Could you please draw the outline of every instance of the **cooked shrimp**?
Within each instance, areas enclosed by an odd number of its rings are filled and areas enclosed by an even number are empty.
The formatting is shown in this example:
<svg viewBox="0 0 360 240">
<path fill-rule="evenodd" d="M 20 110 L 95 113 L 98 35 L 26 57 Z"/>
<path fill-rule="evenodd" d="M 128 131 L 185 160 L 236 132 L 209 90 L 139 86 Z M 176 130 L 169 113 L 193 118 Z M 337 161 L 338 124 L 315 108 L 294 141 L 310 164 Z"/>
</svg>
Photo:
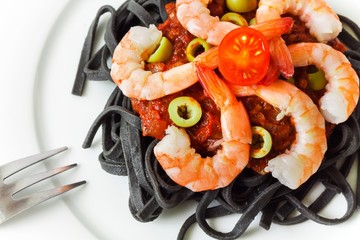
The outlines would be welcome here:
<svg viewBox="0 0 360 240">
<path fill-rule="evenodd" d="M 299 17 L 305 24 L 309 30 L 310 34 L 316 37 L 319 42 L 326 42 L 336 37 L 342 31 L 342 25 L 337 15 L 327 4 L 324 0 L 260 0 L 259 7 L 256 12 L 256 22 L 259 23 L 265 22 L 273 19 L 277 19 L 281 18 L 281 15 L 285 13 L 290 13 Z M 291 67 L 293 64 L 286 48 L 285 41 L 280 37 L 276 37 L 271 41 L 275 46 L 274 59 L 285 77 L 289 77 L 294 73 Z"/>
<path fill-rule="evenodd" d="M 114 52 L 111 70 L 111 76 L 114 81 L 126 96 L 132 98 L 152 100 L 180 91 L 192 85 L 198 81 L 196 74 L 191 63 L 184 64 L 163 72 L 151 73 L 153 72 L 144 70 L 145 62 L 158 45 L 162 36 L 162 32 L 157 29 L 153 24 L 149 28 L 138 26 L 132 27 L 126 35 L 122 39 L 116 48 Z"/>
<path fill-rule="evenodd" d="M 337 15 L 329 5 L 323 0 L 260 0 L 259 5 L 256 14 L 256 21 L 260 23 L 268 20 L 280 18 L 282 14 L 286 13 L 290 13 L 299 17 L 305 24 L 311 34 L 316 37 L 319 42 L 326 42 L 335 38 L 340 33 L 342 29 L 342 25 Z"/>
<path fill-rule="evenodd" d="M 289 46 L 289 50 L 295 66 L 301 66 L 314 65 L 324 71 L 327 80 L 326 91 L 319 101 L 320 106 L 320 110 L 324 117 L 327 121 L 336 124 L 343 122 L 350 116 L 357 104 L 359 99 L 359 79 L 357 74 L 344 54 L 325 44 L 321 43 L 300 43 Z"/>
<path fill-rule="evenodd" d="M 234 85 L 230 87 L 237 96 L 243 96 L 256 95 L 280 110 L 279 119 L 286 115 L 290 115 L 295 126 L 296 132 L 296 137 L 290 149 L 284 153 L 277 156 L 269 161 L 265 171 L 269 172 L 283 184 L 294 190 L 307 180 L 309 177 L 317 171 L 323 159 L 327 146 L 327 142 L 325 130 L 325 121 L 317 107 L 307 95 L 293 85 L 282 80 L 278 80 L 269 86 L 249 86 L 249 87 Z"/>
<path fill-rule="evenodd" d="M 176 0 L 177 13 L 177 17 L 182 26 L 195 36 L 203 39 L 207 41 L 211 44 L 216 46 L 220 44 L 220 42 L 224 36 L 232 30 L 239 27 L 239 26 L 229 22 L 221 21 L 216 17 L 210 15 L 210 11 L 207 6 L 212 0 Z"/>
<path fill-rule="evenodd" d="M 191 33 L 196 36 L 204 39 L 214 46 L 218 46 L 225 35 L 239 26 L 229 22 L 220 21 L 218 17 L 211 16 L 210 11 L 207 6 L 212 0 L 176 0 L 177 10 L 177 17 L 182 25 Z M 291 18 L 275 18 L 268 21 L 258 21 L 259 24 L 252 25 L 251 27 L 263 33 L 267 39 L 277 38 L 291 29 L 293 22 Z M 294 69 L 291 63 L 291 59 L 286 47 L 282 47 L 277 48 L 273 47 L 271 53 L 273 59 L 283 75 L 287 78 L 291 77 L 294 73 Z M 272 45 L 277 45 L 279 41 L 271 42 Z"/>
<path fill-rule="evenodd" d="M 231 183 L 246 166 L 249 159 L 250 145 L 252 137 L 249 119 L 245 109 L 241 102 L 239 102 L 227 86 L 211 69 L 197 65 L 196 70 L 198 74 L 200 82 L 219 108 L 221 112 L 221 124 L 223 137 L 223 141 L 220 148 L 213 157 L 203 157 L 194 150 L 190 145 L 190 140 L 184 129 L 180 129 L 174 126 L 170 126 L 166 131 L 166 135 L 155 147 L 154 152 L 156 157 L 167 174 L 170 178 L 180 185 L 185 186 L 193 191 L 199 191 L 210 190 L 224 187 Z"/>
</svg>

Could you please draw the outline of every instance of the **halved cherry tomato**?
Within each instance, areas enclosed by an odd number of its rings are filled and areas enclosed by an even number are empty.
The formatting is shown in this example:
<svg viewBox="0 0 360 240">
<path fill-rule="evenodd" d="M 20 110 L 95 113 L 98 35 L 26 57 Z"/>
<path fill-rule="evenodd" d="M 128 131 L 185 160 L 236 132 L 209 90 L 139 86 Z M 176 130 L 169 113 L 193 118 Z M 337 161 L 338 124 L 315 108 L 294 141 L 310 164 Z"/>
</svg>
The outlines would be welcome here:
<svg viewBox="0 0 360 240">
<path fill-rule="evenodd" d="M 219 69 L 224 78 L 233 84 L 244 85 L 250 85 L 258 83 L 265 75 L 269 67 L 270 59 L 269 45 L 267 40 L 261 32 L 249 27 L 241 27 L 232 31 L 226 35 L 220 44 L 219 49 Z"/>
</svg>

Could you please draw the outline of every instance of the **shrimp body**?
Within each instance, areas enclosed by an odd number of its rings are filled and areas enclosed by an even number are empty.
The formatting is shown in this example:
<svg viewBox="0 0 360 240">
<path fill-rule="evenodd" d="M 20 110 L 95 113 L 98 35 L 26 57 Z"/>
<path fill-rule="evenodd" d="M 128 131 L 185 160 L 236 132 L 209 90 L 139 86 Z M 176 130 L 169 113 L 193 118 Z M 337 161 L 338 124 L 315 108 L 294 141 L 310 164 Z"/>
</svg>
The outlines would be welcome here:
<svg viewBox="0 0 360 240">
<path fill-rule="evenodd" d="M 235 85 L 231 87 L 236 96 L 243 96 L 256 95 L 280 110 L 278 117 L 280 119 L 285 115 L 290 115 L 295 126 L 296 132 L 296 138 L 289 150 L 284 153 L 277 156 L 269 161 L 265 171 L 269 172 L 283 184 L 292 189 L 296 189 L 318 170 L 327 149 L 327 142 L 325 128 L 325 121 L 317 107 L 307 95 L 293 85 L 282 80 L 278 80 L 268 86 L 241 86 Z"/>
<path fill-rule="evenodd" d="M 162 32 L 157 29 L 153 24 L 149 28 L 138 26 L 132 27 L 122 39 L 114 51 L 111 69 L 110 73 L 113 80 L 127 97 L 133 98 L 150 100 L 159 98 L 182 90 L 192 85 L 197 82 L 197 77 L 195 72 L 191 63 L 184 64 L 163 72 L 151 73 L 153 72 L 144 70 L 145 62 L 153 51 L 157 48 L 162 36 Z"/>
<path fill-rule="evenodd" d="M 268 21 L 272 19 L 277 19 L 281 18 L 281 15 L 285 13 L 290 13 L 299 17 L 304 22 L 310 33 L 320 42 L 326 42 L 336 37 L 342 29 L 342 25 L 336 13 L 328 6 L 324 0 L 260 0 L 256 15 L 256 21 L 259 23 Z M 285 41 L 282 38 L 278 37 L 271 41 L 274 46 L 274 58 L 282 73 L 287 78 L 293 75 L 294 71 L 292 62 L 286 47 Z"/>
<path fill-rule="evenodd" d="M 328 45 L 320 43 L 300 43 L 289 46 L 289 50 L 292 57 L 293 62 L 295 66 L 301 66 L 314 65 L 323 71 L 328 82 L 325 89 L 326 91 L 324 95 L 319 99 L 320 110 L 324 117 L 327 121 L 336 124 L 346 121 L 357 105 L 359 98 L 359 79 L 357 74 L 344 54 L 334 49 Z"/>
<path fill-rule="evenodd" d="M 250 145 L 252 137 L 249 118 L 243 105 L 239 102 L 231 91 L 223 81 L 209 68 L 195 66 L 196 70 L 199 75 L 199 80 L 220 109 L 221 115 L 221 124 L 223 137 L 223 141 L 220 148 L 213 157 L 203 157 L 194 150 L 190 145 L 190 141 L 189 137 L 184 129 L 180 129 L 174 126 L 170 126 L 166 131 L 166 136 L 155 146 L 154 151 L 156 157 L 167 174 L 170 178 L 180 185 L 185 186 L 195 192 L 220 188 L 226 186 L 231 183 L 246 166 L 249 159 Z"/>
<path fill-rule="evenodd" d="M 335 38 L 340 33 L 342 29 L 342 25 L 337 15 L 329 5 L 323 0 L 260 0 L 258 9 L 256 13 L 256 18 L 257 22 L 262 22 L 267 21 L 271 19 L 275 19 L 280 18 L 282 14 L 286 13 L 290 13 L 299 17 L 305 24 L 311 34 L 316 37 L 319 42 L 326 42 Z"/>
<path fill-rule="evenodd" d="M 183 26 L 187 30 L 194 35 L 208 41 L 211 44 L 217 46 L 225 35 L 234 29 L 239 27 L 233 23 L 220 21 L 218 17 L 211 16 L 210 11 L 207 7 L 211 0 L 176 0 L 177 12 L 177 17 L 179 21 Z"/>
</svg>

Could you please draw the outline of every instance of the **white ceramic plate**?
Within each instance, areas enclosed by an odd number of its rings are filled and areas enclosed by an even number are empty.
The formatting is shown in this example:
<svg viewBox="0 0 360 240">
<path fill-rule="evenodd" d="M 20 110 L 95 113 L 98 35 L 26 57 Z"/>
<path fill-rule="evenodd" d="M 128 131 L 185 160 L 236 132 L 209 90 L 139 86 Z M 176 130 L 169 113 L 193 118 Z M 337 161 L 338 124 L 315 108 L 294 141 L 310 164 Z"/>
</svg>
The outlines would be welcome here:
<svg viewBox="0 0 360 240">
<path fill-rule="evenodd" d="M 1 116 L 0 125 L 2 153 L 0 163 L 40 151 L 66 145 L 70 150 L 55 159 L 57 164 L 77 162 L 80 167 L 55 179 L 54 184 L 61 184 L 84 179 L 88 181 L 85 186 L 56 200 L 43 204 L 0 226 L 0 235 L 2 239 L 48 239 L 138 239 L 176 239 L 178 231 L 184 221 L 194 210 L 194 206 L 190 203 L 170 211 L 166 211 L 152 223 L 139 223 L 131 215 L 128 208 L 128 181 L 126 177 L 113 176 L 101 170 L 97 157 L 101 150 L 101 139 L 100 132 L 96 137 L 91 149 L 83 150 L 81 146 L 89 127 L 100 112 L 114 87 L 111 82 L 88 82 L 83 97 L 71 96 L 71 91 L 83 42 L 89 27 L 98 9 L 103 5 L 108 4 L 117 8 L 122 1 L 106 0 L 49 1 L 45 0 L 17 0 L 10 2 L 2 2 L 0 6 L 4 13 L 0 15 L 2 34 L 0 38 L 2 83 L 0 92 Z M 241 239 L 259 239 L 263 237 L 267 239 L 304 239 L 320 235 L 327 239 L 337 239 L 357 232 L 360 221 L 359 213 L 355 213 L 353 217 L 345 223 L 335 226 L 323 226 L 309 221 L 295 226 L 282 226 L 272 225 L 268 232 L 258 226 L 257 218 Z M 360 2 L 349 0 L 338 1 L 328 0 L 337 12 L 347 16 L 360 24 L 360 17 L 356 10 L 360 9 Z M 229 231 L 239 216 L 224 217 L 214 222 L 224 231 Z M 327 208 L 336 216 L 340 216 L 344 211 L 343 199 L 339 198 Z M 187 239 L 210 239 L 195 225 L 189 233 Z"/>
</svg>

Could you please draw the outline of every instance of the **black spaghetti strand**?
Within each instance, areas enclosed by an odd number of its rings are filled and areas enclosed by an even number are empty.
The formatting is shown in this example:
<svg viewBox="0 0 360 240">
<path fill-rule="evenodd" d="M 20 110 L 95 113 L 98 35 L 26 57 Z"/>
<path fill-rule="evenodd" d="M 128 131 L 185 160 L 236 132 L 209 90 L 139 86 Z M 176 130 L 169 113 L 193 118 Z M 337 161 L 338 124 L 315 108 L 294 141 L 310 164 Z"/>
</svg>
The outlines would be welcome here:
<svg viewBox="0 0 360 240">
<path fill-rule="evenodd" d="M 159 205 L 163 208 L 168 209 L 172 208 L 176 206 L 182 202 L 191 198 L 195 194 L 191 190 L 174 184 L 167 184 L 159 175 L 155 168 L 151 166 L 156 162 L 156 158 L 153 154 L 153 148 L 158 141 L 154 140 L 147 149 L 145 156 L 145 164 L 150 183 L 154 191 L 154 195 Z"/>
<path fill-rule="evenodd" d="M 107 64 L 107 60 L 111 57 L 110 51 L 105 44 L 101 49 L 97 51 L 94 55 L 88 62 L 85 66 L 84 68 L 84 72 L 86 75 L 88 80 L 101 81 L 106 81 L 110 79 L 111 79 L 109 66 L 108 68 Z"/>
<path fill-rule="evenodd" d="M 338 178 L 339 175 L 337 174 L 338 170 L 336 168 L 336 173 L 334 171 L 327 171 L 335 168 L 336 167 L 331 167 L 325 172 L 331 178 L 322 182 L 326 188 L 316 200 L 308 207 L 303 206 L 300 202 L 293 198 L 290 202 L 300 211 L 302 210 L 307 213 L 302 212 L 302 215 L 297 216 L 293 218 L 289 218 L 282 222 L 283 225 L 296 224 L 303 222 L 310 218 L 310 219 L 319 223 L 328 225 L 337 224 L 347 220 L 348 217 L 351 216 L 354 210 L 354 197 L 351 190 L 347 191 L 350 188 L 347 183 L 345 179 L 346 176 L 342 175 L 341 180 L 342 178 L 341 184 L 334 184 L 330 179 L 335 178 Z M 322 217 L 317 214 L 339 193 L 343 193 L 344 197 L 345 197 L 348 204 L 348 209 L 346 213 L 342 218 L 338 219 L 331 219 Z M 333 177 L 332 173 L 337 177 Z M 340 183 L 338 180 L 336 182 Z"/>
<path fill-rule="evenodd" d="M 313 215 L 315 215 L 329 203 L 338 192 L 332 188 L 326 188 L 321 194 L 311 205 L 307 207 L 303 205 L 301 206 L 309 210 L 307 211 Z M 292 225 L 301 223 L 306 221 L 309 220 L 308 216 L 305 214 L 301 214 L 294 217 L 289 217 L 287 216 L 285 217 L 278 214 L 274 217 L 273 222 L 280 225 Z M 297 209 L 297 205 L 292 202 L 294 201 L 288 201 L 287 203 L 292 206 L 291 207 L 292 212 Z M 292 199 L 298 203 L 302 203 L 296 197 L 291 194 L 287 195 L 287 197 Z"/>
<path fill-rule="evenodd" d="M 355 22 L 348 18 L 342 15 L 338 14 L 338 15 L 340 19 L 344 24 L 349 26 L 349 27 L 354 33 L 359 40 L 360 38 L 360 28 Z"/>
<path fill-rule="evenodd" d="M 144 26 L 148 26 L 151 24 L 156 24 L 156 21 L 150 13 L 144 8 L 139 4 L 134 1 L 130 1 L 128 5 L 128 10 L 134 14 L 140 19 Z"/>
<path fill-rule="evenodd" d="M 316 177 L 312 177 L 298 189 L 291 193 L 293 195 L 298 199 L 302 201 L 311 190 L 317 181 Z M 283 221 L 292 213 L 297 209 L 292 204 L 288 202 L 284 202 L 284 204 L 277 209 L 275 213 L 276 217 L 281 221 Z"/>
<path fill-rule="evenodd" d="M 162 19 L 160 16 L 154 18 L 154 12 L 150 12 L 144 7 L 156 7 L 158 12 L 162 12 L 164 17 L 164 7 L 159 5 L 156 1 L 126 1 L 117 11 L 112 7 L 107 5 L 100 8 L 91 26 L 85 39 L 81 56 L 79 61 L 78 68 L 73 87 L 72 94 L 80 96 L 82 95 L 85 85 L 86 80 L 111 80 L 109 69 L 106 62 L 113 53 L 115 48 L 119 41 L 132 25 L 142 25 L 147 26 L 151 24 L 157 25 Z M 101 17 L 106 13 L 110 13 L 111 15 L 110 19 L 107 24 L 104 39 L 106 44 L 92 56 L 97 28 Z M 119 24 L 125 29 L 118 31 L 118 30 Z M 119 32 L 122 33 L 119 37 Z"/>
<path fill-rule="evenodd" d="M 286 196 L 287 200 L 293 204 L 302 215 L 309 219 L 313 221 L 321 224 L 328 225 L 337 224 L 343 222 L 349 218 L 353 213 L 355 209 L 355 200 L 354 202 L 355 197 L 353 192 L 351 188 L 345 178 L 339 172 L 335 167 L 329 167 L 329 173 L 333 179 L 337 182 L 342 189 L 348 205 L 346 213 L 340 218 L 329 218 L 323 217 L 319 215 L 312 211 L 292 195 L 290 194 Z"/>
<path fill-rule="evenodd" d="M 269 174 L 260 175 L 247 168 L 228 186 L 218 190 L 196 193 L 175 183 L 168 177 L 152 152 L 158 140 L 142 136 L 142 124 L 140 119 L 132 110 L 130 99 L 123 95 L 116 86 L 103 110 L 93 122 L 83 143 L 84 148 L 90 148 L 97 132 L 102 128 L 102 150 L 98 158 L 102 168 L 108 173 L 128 177 L 129 187 L 129 209 L 134 218 L 141 222 L 150 222 L 159 217 L 164 210 L 173 208 L 186 201 L 191 200 L 197 204 L 196 210 L 183 224 L 177 236 L 178 240 L 185 239 L 189 229 L 196 224 L 208 235 L 220 239 L 236 239 L 242 235 L 257 215 L 261 215 L 259 226 L 268 230 L 272 224 L 287 225 L 298 224 L 308 220 L 325 225 L 338 224 L 347 220 L 360 205 L 360 168 L 359 164 L 360 146 L 360 109 L 359 104 L 347 121 L 336 126 L 328 140 L 328 149 L 319 170 L 310 179 L 295 190 L 285 187 Z M 148 26 L 152 24 L 158 25 L 167 19 L 166 4 L 173 0 L 126 0 L 118 9 L 108 6 L 101 7 L 91 25 L 82 50 L 73 88 L 73 94 L 81 96 L 86 80 L 100 81 L 105 80 L 112 81 L 108 64 L 118 43 L 133 25 Z M 338 37 L 348 48 L 344 54 L 349 60 L 356 72 L 360 77 L 360 29 L 352 20 L 340 15 L 341 20 L 351 31 L 344 30 Z M 338 195 L 342 195 L 346 200 L 347 208 L 343 216 L 339 218 L 328 218 L 321 215 L 321 211 Z M 230 232 L 223 233 L 209 225 L 207 219 L 225 216 L 230 214 L 236 214 L 240 216 Z M 93 48 L 98 26 L 104 14 L 111 14 L 105 26 L 104 45 L 95 52 Z M 303 202 L 307 195 L 321 184 L 325 188 L 316 199 L 306 207 Z M 353 190 L 347 181 L 347 177 L 357 165 L 355 190 Z M 349 33 L 354 33 L 355 37 Z"/>
<path fill-rule="evenodd" d="M 355 191 L 356 199 L 356 203 L 357 209 L 360 209 L 360 150 L 358 150 L 356 154 L 357 164 L 357 171 L 356 184 Z"/>
<path fill-rule="evenodd" d="M 193 214 L 189 217 L 188 217 L 181 227 L 179 231 L 177 236 L 177 240 L 181 240 L 185 239 L 186 234 L 191 227 L 192 226 L 196 223 L 196 218 L 195 214 Z"/>
<path fill-rule="evenodd" d="M 346 43 L 346 46 L 354 51 L 359 52 L 360 50 L 360 44 L 357 39 L 354 38 L 349 32 L 344 29 L 340 32 L 339 36 L 339 39 L 345 43 Z"/>
<path fill-rule="evenodd" d="M 139 129 L 140 131 L 139 126 L 141 126 L 141 122 L 140 118 L 139 118 L 127 109 L 123 107 L 117 106 L 111 106 L 107 108 L 106 108 L 97 118 L 94 122 L 92 126 L 91 126 L 85 141 L 82 148 L 86 148 L 90 147 L 92 141 L 95 136 L 96 133 L 98 128 L 102 125 L 103 120 L 105 120 L 108 116 L 108 115 L 116 113 L 117 114 L 121 115 L 122 119 L 127 121 L 127 123 L 128 123 L 135 127 Z"/>
<path fill-rule="evenodd" d="M 268 204 L 262 209 L 262 215 L 260 221 L 259 226 L 265 229 L 265 230 L 269 230 L 276 212 L 276 210 L 278 203 L 276 202 L 272 202 Z"/>
<path fill-rule="evenodd" d="M 352 50 L 347 50 L 344 54 L 349 60 L 352 65 L 352 66 L 356 71 L 358 76 L 360 77 L 360 52 L 359 52 Z"/>
<path fill-rule="evenodd" d="M 126 163 L 129 180 L 130 200 L 129 198 L 130 203 L 131 211 L 135 219 L 141 222 L 148 222 L 156 219 L 162 210 L 157 204 L 156 210 L 153 207 L 153 211 L 148 211 L 144 212 L 144 209 L 146 209 L 149 202 L 153 201 L 151 193 L 147 192 L 144 186 L 142 185 L 141 178 L 138 177 L 142 175 L 143 169 L 138 169 L 134 166 L 134 162 L 142 160 L 138 153 L 141 152 L 140 142 L 136 141 L 136 139 L 138 136 L 138 132 L 132 130 L 129 126 L 129 124 L 121 124 L 121 131 L 125 134 L 119 135 L 121 136 L 122 146 Z M 133 146 L 134 141 L 136 142 L 136 146 Z"/>
<path fill-rule="evenodd" d="M 319 212 L 338 194 L 342 193 L 343 191 L 341 187 L 333 183 L 329 179 L 329 175 L 328 170 L 324 170 L 326 171 L 321 171 L 315 174 L 310 180 L 319 180 L 326 188 L 317 199 L 306 208 L 312 213 L 313 217 Z M 285 205 L 278 210 L 274 222 L 283 225 L 288 225 L 297 224 L 308 220 L 307 215 L 300 215 L 290 218 L 286 218 L 297 206 L 294 201 L 290 201 Z M 345 161 L 341 167 L 340 171 L 344 177 L 347 177 L 349 173 L 349 169 L 353 164 L 355 160 L 353 154 Z M 347 202 L 350 203 L 354 201 L 353 197 L 351 195 L 347 197 Z M 295 195 L 289 193 L 287 197 L 291 196 L 295 198 Z M 301 198 L 296 197 L 297 200 L 300 200 Z M 315 176 L 321 174 L 318 178 Z M 336 224 L 334 223 L 328 223 L 331 224 Z"/>
<path fill-rule="evenodd" d="M 161 22 L 164 22 L 168 17 L 168 15 L 166 11 L 165 6 L 166 4 L 172 2 L 171 0 L 159 0 L 159 11 L 161 18 Z"/>
<path fill-rule="evenodd" d="M 206 221 L 206 212 L 207 208 L 212 201 L 211 200 L 217 195 L 216 191 L 208 191 L 204 196 L 198 206 L 196 214 L 197 222 L 199 225 L 208 235 L 218 239 L 235 239 L 242 235 L 246 230 L 249 226 L 255 217 L 263 208 L 270 200 L 272 196 L 279 188 L 284 187 L 278 182 L 272 185 L 265 190 L 258 194 L 258 196 L 251 202 L 249 206 L 242 215 L 234 227 L 230 232 L 226 233 L 220 232 L 212 228 Z"/>
</svg>

